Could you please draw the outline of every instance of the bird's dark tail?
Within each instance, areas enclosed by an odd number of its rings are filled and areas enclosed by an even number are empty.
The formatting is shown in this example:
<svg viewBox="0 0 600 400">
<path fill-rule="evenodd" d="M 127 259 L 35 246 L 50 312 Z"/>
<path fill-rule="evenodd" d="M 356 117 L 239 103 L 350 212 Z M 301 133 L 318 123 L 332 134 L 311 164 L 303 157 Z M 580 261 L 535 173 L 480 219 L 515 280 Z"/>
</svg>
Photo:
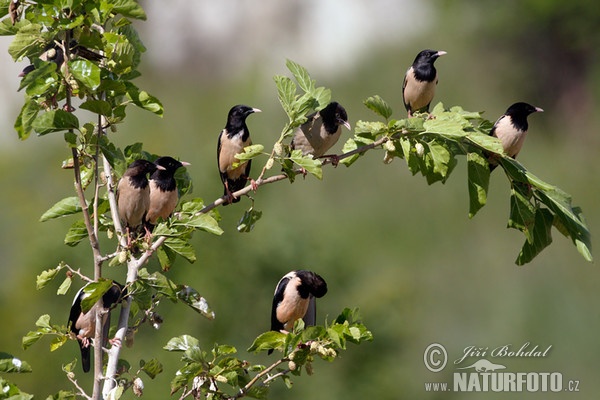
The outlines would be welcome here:
<svg viewBox="0 0 600 400">
<path fill-rule="evenodd" d="M 89 372 L 91 364 L 91 351 L 90 346 L 84 347 L 80 340 L 79 344 L 81 351 L 81 355 L 83 372 L 85 373 Z"/>
</svg>

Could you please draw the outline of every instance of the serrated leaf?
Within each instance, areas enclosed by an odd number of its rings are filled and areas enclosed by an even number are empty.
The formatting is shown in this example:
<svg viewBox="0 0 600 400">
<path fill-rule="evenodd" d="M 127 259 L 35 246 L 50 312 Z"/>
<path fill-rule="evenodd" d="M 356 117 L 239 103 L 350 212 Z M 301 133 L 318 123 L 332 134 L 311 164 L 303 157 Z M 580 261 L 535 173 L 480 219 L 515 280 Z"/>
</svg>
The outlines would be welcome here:
<svg viewBox="0 0 600 400">
<path fill-rule="evenodd" d="M 288 59 L 286 62 L 287 67 L 293 75 L 297 82 L 299 87 L 305 92 L 310 92 L 314 90 L 315 86 L 315 81 L 311 79 L 309 74 L 307 70 L 302 66 L 293 61 Z"/>
<path fill-rule="evenodd" d="M 8 51 L 14 61 L 18 61 L 25 56 L 33 56 L 43 44 L 44 40 L 41 32 L 43 27 L 39 24 L 29 24 L 21 27 L 8 47 Z"/>
<path fill-rule="evenodd" d="M 69 70 L 75 79 L 81 84 L 93 92 L 100 86 L 101 80 L 100 76 L 101 74 L 100 68 L 92 62 L 86 59 L 76 59 L 68 62 Z"/>
<path fill-rule="evenodd" d="M 427 119 L 423 124 L 426 133 L 435 133 L 441 136 L 447 137 L 452 139 L 459 138 L 466 136 L 467 132 L 463 131 L 464 125 L 460 120 L 445 118 L 436 118 L 434 119 Z"/>
<path fill-rule="evenodd" d="M 28 363 L 17 358 L 8 353 L 0 352 L 0 372 L 7 373 L 27 373 L 32 372 L 31 366 Z"/>
<path fill-rule="evenodd" d="M 58 273 L 62 268 L 60 266 L 53 269 L 43 271 L 40 275 L 37 276 L 36 281 L 36 289 L 39 290 L 43 288 L 52 280 L 56 277 Z"/>
<path fill-rule="evenodd" d="M 171 338 L 168 342 L 163 348 L 168 351 L 187 351 L 194 348 L 199 348 L 199 341 L 195 338 L 191 336 L 187 335 L 182 335 L 182 336 Z"/>
<path fill-rule="evenodd" d="M 40 316 L 36 322 L 35 325 L 40 328 L 47 330 L 51 330 L 52 328 L 50 324 L 50 316 L 47 314 L 43 314 L 45 315 Z"/>
<path fill-rule="evenodd" d="M 67 232 L 66 237 L 65 235 L 64 243 L 69 246 L 74 246 L 76 245 L 88 237 L 87 229 L 83 220 L 78 220 L 73 223 Z"/>
<path fill-rule="evenodd" d="M 18 91 L 22 90 L 23 88 L 27 88 L 27 95 L 32 96 L 41 95 L 45 93 L 51 85 L 56 84 L 56 76 L 55 72 L 57 69 L 56 63 L 52 62 L 44 62 L 40 60 L 33 70 L 27 73 L 21 80 Z"/>
<path fill-rule="evenodd" d="M 387 120 L 391 117 L 392 113 L 393 113 L 391 108 L 379 95 L 375 95 L 368 98 L 364 101 L 365 106 L 377 114 L 381 116 Z"/>
<path fill-rule="evenodd" d="M 69 197 L 61 200 L 55 204 L 40 217 L 40 222 L 44 222 L 53 219 L 63 217 L 69 215 L 75 214 L 81 212 L 81 207 L 79 201 L 77 197 Z"/>
<path fill-rule="evenodd" d="M 163 367 L 161 363 L 155 358 L 152 359 L 146 362 L 144 362 L 141 369 L 152 379 L 153 379 L 159 374 L 163 371 Z"/>
<path fill-rule="evenodd" d="M 467 170 L 468 180 L 469 204 L 469 218 L 471 218 L 486 204 L 489 185 L 490 172 L 487 160 L 480 154 L 475 152 L 474 152 L 467 153 Z"/>
<path fill-rule="evenodd" d="M 511 192 L 510 205 L 510 215 L 508 223 L 508 227 L 516 229 L 523 232 L 528 242 L 532 242 L 533 239 L 532 234 L 532 230 L 535 220 L 535 208 L 529 200 L 530 194 L 527 194 L 528 188 L 523 189 L 522 187 L 514 184 Z"/>
<path fill-rule="evenodd" d="M 232 164 L 232 168 L 236 168 L 245 162 L 254 158 L 262 154 L 264 149 L 264 146 L 260 144 L 256 144 L 254 145 L 246 146 L 243 152 L 235 155 L 235 158 L 239 161 L 237 161 Z"/>
<path fill-rule="evenodd" d="M 106 397 L 106 400 L 119 400 L 121 397 L 124 391 L 124 387 L 120 385 L 117 385 L 109 391 Z"/>
<path fill-rule="evenodd" d="M 532 240 L 525 242 L 521 251 L 516 261 L 517 265 L 523 265 L 529 262 L 538 255 L 541 251 L 552 243 L 551 230 L 554 217 L 550 211 L 542 208 L 538 208 L 535 213 L 535 220 L 532 232 Z"/>
<path fill-rule="evenodd" d="M 258 336 L 247 350 L 248 352 L 252 352 L 257 353 L 261 351 L 279 348 L 282 348 L 285 344 L 287 335 L 280 332 L 272 331 L 268 331 Z"/>
<path fill-rule="evenodd" d="M 290 119 L 291 121 L 293 118 L 293 105 L 295 101 L 296 86 L 290 78 L 283 76 L 278 76 L 274 77 L 278 93 L 278 97 L 281 104 L 284 110 Z"/>
<path fill-rule="evenodd" d="M 179 285 L 177 288 L 177 298 L 182 301 L 191 308 L 205 317 L 211 320 L 215 319 L 215 314 L 210 308 L 206 299 L 199 294 L 195 289 L 186 285 Z"/>
<path fill-rule="evenodd" d="M 25 350 L 35 343 L 43 336 L 43 332 L 37 331 L 29 331 L 22 339 L 22 346 Z"/>
<path fill-rule="evenodd" d="M 425 153 L 424 157 L 428 170 L 425 176 L 429 185 L 438 181 L 444 182 L 447 178 L 451 169 L 451 163 L 453 159 L 450 153 L 446 147 L 437 142 L 430 142 L 426 144 L 428 151 Z"/>
<path fill-rule="evenodd" d="M 79 120 L 73 113 L 67 112 L 61 109 L 45 111 L 35 119 L 32 124 L 33 130 L 41 136 L 50 133 L 68 130 L 70 129 L 77 130 L 79 127 Z"/>
<path fill-rule="evenodd" d="M 502 144 L 498 138 L 485 134 L 481 133 L 477 131 L 468 132 L 466 136 L 467 140 L 476 145 L 482 149 L 498 154 L 503 154 L 504 152 Z"/>
<path fill-rule="evenodd" d="M 145 12 L 141 6 L 134 0 L 109 0 L 108 3 L 112 5 L 112 11 L 120 14 L 126 17 L 142 20 L 146 20 L 147 18 Z"/>
<path fill-rule="evenodd" d="M 198 214 L 185 219 L 179 220 L 173 222 L 173 226 L 182 225 L 193 228 L 198 230 L 202 230 L 216 235 L 220 235 L 224 233 L 224 232 L 218 224 L 217 220 L 208 214 Z"/>
</svg>

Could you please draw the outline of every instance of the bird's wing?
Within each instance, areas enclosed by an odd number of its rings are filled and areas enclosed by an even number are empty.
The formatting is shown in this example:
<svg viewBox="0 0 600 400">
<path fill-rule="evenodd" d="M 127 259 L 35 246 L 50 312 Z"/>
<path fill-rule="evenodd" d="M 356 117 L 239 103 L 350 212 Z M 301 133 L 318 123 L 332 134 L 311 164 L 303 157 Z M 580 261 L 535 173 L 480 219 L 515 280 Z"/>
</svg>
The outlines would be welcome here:
<svg viewBox="0 0 600 400">
<path fill-rule="evenodd" d="M 407 110 L 409 109 L 410 105 L 406 102 L 405 97 L 405 91 L 407 84 L 407 77 L 412 67 L 410 67 L 407 71 L 404 77 L 402 88 L 402 96 L 404 105 Z"/>
<path fill-rule="evenodd" d="M 312 326 L 316 325 L 316 299 L 313 295 L 309 295 L 309 302 L 308 306 L 307 311 L 303 319 L 304 322 L 306 326 Z"/>
<path fill-rule="evenodd" d="M 277 309 L 278 305 L 282 302 L 284 295 L 285 289 L 290 280 L 291 279 L 285 275 L 279 282 L 276 288 L 274 295 L 272 304 L 271 323 L 271 330 L 275 331 L 279 331 L 284 328 L 283 323 L 277 319 Z"/>
<path fill-rule="evenodd" d="M 70 325 L 70 330 L 77 334 L 77 329 L 75 328 L 76 322 L 80 316 L 82 311 L 81 306 L 81 299 L 83 292 L 83 288 L 81 288 L 75 296 L 73 303 L 71 307 L 67 326 Z"/>
</svg>

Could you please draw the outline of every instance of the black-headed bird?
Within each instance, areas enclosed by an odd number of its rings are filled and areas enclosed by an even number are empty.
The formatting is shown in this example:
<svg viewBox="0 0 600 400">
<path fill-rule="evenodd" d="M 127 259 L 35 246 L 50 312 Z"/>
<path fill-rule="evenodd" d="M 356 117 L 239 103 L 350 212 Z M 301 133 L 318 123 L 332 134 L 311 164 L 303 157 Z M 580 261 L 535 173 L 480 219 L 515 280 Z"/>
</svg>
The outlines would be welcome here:
<svg viewBox="0 0 600 400">
<path fill-rule="evenodd" d="M 83 372 L 89 372 L 91 363 L 90 360 L 90 341 L 95 335 L 96 313 L 102 312 L 103 334 L 103 341 L 102 346 L 106 345 L 110 323 L 110 309 L 126 295 L 126 291 L 123 286 L 116 282 L 112 282 L 114 283 L 102 297 L 102 305 L 100 308 L 97 302 L 90 310 L 85 313 L 82 312 L 81 303 L 85 297 L 84 290 L 85 286 L 78 291 L 71 307 L 68 322 L 68 326 L 70 326 L 70 331 L 74 333 L 77 339 L 81 352 Z"/>
<path fill-rule="evenodd" d="M 236 105 L 229 110 L 226 126 L 221 132 L 218 138 L 217 153 L 217 162 L 221 179 L 224 186 L 224 195 L 227 201 L 223 205 L 239 202 L 239 198 L 234 197 L 232 193 L 237 191 L 243 189 L 246 184 L 247 180 L 251 180 L 251 184 L 254 190 L 256 189 L 254 181 L 250 179 L 251 160 L 240 164 L 234 168 L 233 165 L 240 162 L 235 155 L 243 152 L 244 148 L 252 144 L 249 130 L 246 124 L 246 119 L 250 114 L 262 111 L 258 109 L 243 105 Z"/>
<path fill-rule="evenodd" d="M 503 148 L 505 154 L 512 158 L 516 158 L 522 147 L 528 131 L 528 122 L 527 117 L 531 114 L 537 112 L 543 112 L 543 109 L 536 107 L 524 102 L 518 102 L 511 105 L 507 110 L 495 123 L 490 132 L 490 135 L 496 137 L 501 141 Z M 492 156 L 488 158 L 490 170 L 493 170 L 498 165 L 498 161 Z"/>
<path fill-rule="evenodd" d="M 159 167 L 150 177 L 149 183 L 150 191 L 150 198 L 149 205 L 145 220 L 145 225 L 148 232 L 152 231 L 159 218 L 166 220 L 173 212 L 178 202 L 179 196 L 174 175 L 179 168 L 190 165 L 190 163 L 176 160 L 168 155 L 157 159 L 154 163 Z"/>
<path fill-rule="evenodd" d="M 325 153 L 339 140 L 343 126 L 351 130 L 346 111 L 343 106 L 336 102 L 331 102 L 323 109 L 308 116 L 306 122 L 296 129 L 291 144 L 291 148 L 301 150 L 304 155 L 312 154 L 314 158 L 327 156 Z"/>
<path fill-rule="evenodd" d="M 276 331 L 283 331 L 287 332 L 291 331 L 296 320 L 303 319 L 306 325 L 314 325 L 316 322 L 316 303 L 315 298 L 322 298 L 327 292 L 327 285 L 324 279 L 319 275 L 313 272 L 305 270 L 297 270 L 287 273 L 278 283 L 274 295 L 272 306 L 271 323 L 271 330 Z"/>
<path fill-rule="evenodd" d="M 153 174 L 158 169 L 165 170 L 165 168 L 147 160 L 140 159 L 132 162 L 128 167 L 123 176 L 119 181 L 117 188 L 117 194 L 118 214 L 126 229 L 128 241 L 129 243 L 131 233 L 135 231 L 141 225 L 145 218 L 149 208 L 150 202 L 150 190 L 148 176 Z"/>
<path fill-rule="evenodd" d="M 404 104 L 410 118 L 414 112 L 421 111 L 428 112 L 430 104 L 433 99 L 438 81 L 437 71 L 434 65 L 435 60 L 441 56 L 447 54 L 445 51 L 438 51 L 426 49 L 419 52 L 414 61 L 405 74 L 402 91 Z"/>
</svg>

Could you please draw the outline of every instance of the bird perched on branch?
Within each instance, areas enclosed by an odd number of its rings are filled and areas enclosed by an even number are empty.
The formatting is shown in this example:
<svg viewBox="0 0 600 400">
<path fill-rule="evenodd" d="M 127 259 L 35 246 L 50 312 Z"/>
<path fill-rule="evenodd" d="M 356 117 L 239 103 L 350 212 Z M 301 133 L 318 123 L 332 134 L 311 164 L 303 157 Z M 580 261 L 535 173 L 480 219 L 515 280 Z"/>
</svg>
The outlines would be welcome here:
<svg viewBox="0 0 600 400">
<path fill-rule="evenodd" d="M 77 339 L 81 352 L 83 372 L 88 372 L 90 369 L 90 339 L 95 336 L 96 313 L 102 312 L 103 334 L 103 341 L 102 346 L 106 346 L 110 324 L 110 310 L 113 306 L 124 298 L 126 291 L 122 285 L 114 281 L 112 285 L 102 297 L 102 307 L 97 303 L 89 310 L 85 313 L 82 312 L 81 304 L 86 295 L 84 291 L 85 286 L 78 291 L 71 307 L 68 322 L 68 326 L 70 326 L 70 331 L 74 333 Z"/>
<path fill-rule="evenodd" d="M 169 156 L 159 157 L 154 163 L 157 165 L 157 169 L 152 174 L 149 181 L 150 193 L 150 199 L 148 209 L 145 220 L 145 226 L 148 232 L 151 232 L 160 217 L 165 221 L 173 212 L 177 204 L 179 197 L 176 182 L 174 175 L 179 168 L 190 165 L 190 163 L 183 161 L 179 161 Z"/>
<path fill-rule="evenodd" d="M 57 66 L 57 70 L 61 69 L 66 61 L 65 56 L 65 46 L 62 46 L 58 41 L 53 41 L 48 44 L 42 53 L 39 57 L 42 60 L 48 62 L 54 62 Z M 105 57 L 79 44 L 76 40 L 72 39 L 69 44 L 69 52 L 72 58 L 75 57 L 80 57 L 88 60 L 97 62 L 103 59 Z M 35 65 L 31 64 L 26 66 L 18 76 L 23 77 L 35 69 Z"/>
<path fill-rule="evenodd" d="M 218 138 L 217 153 L 217 161 L 220 175 L 224 188 L 224 195 L 227 201 L 223 205 L 239 202 L 239 198 L 234 197 L 232 193 L 242 189 L 245 185 L 247 180 L 251 180 L 252 189 L 256 191 L 256 183 L 250 178 L 251 160 L 241 163 L 235 156 L 236 154 L 243 153 L 243 149 L 252 144 L 249 130 L 246 124 L 246 119 L 251 113 L 262 112 L 258 109 L 243 105 L 236 105 L 229 110 L 226 126 L 221 132 Z M 239 165 L 234 167 L 234 163 Z"/>
<path fill-rule="evenodd" d="M 416 57 L 414 61 L 405 74 L 402 91 L 404 104 L 410 118 L 415 111 L 423 111 L 428 112 L 430 104 L 433 99 L 438 81 L 437 71 L 434 66 L 435 60 L 441 56 L 447 54 L 445 51 L 423 50 Z"/>
<path fill-rule="evenodd" d="M 136 231 L 137 228 L 142 225 L 148 211 L 150 203 L 150 190 L 148 176 L 152 174 L 157 170 L 165 170 L 165 167 L 156 164 L 147 160 L 139 159 L 131 163 L 120 180 L 117 187 L 117 195 L 118 213 L 121 220 L 125 226 L 128 240 L 128 244 L 131 239 L 131 233 Z"/>
<path fill-rule="evenodd" d="M 346 111 L 343 106 L 336 102 L 331 102 L 323 109 L 308 116 L 306 122 L 296 129 L 291 144 L 291 148 L 301 150 L 304 155 L 312 154 L 314 158 L 326 156 L 334 158 L 334 156 L 324 154 L 339 140 L 341 135 L 342 125 L 351 130 Z"/>
<path fill-rule="evenodd" d="M 499 138 L 502 144 L 504 152 L 510 157 L 516 158 L 522 147 L 528 131 L 528 122 L 527 117 L 531 114 L 537 112 L 543 112 L 543 109 L 536 107 L 524 102 L 518 102 L 511 105 L 507 110 L 495 123 L 490 132 L 490 135 Z M 494 170 L 498 164 L 497 158 L 493 156 L 488 156 L 490 171 Z"/>
<path fill-rule="evenodd" d="M 296 320 L 303 319 L 306 325 L 314 325 L 316 321 L 316 303 L 315 298 L 322 298 L 327 292 L 327 285 L 324 279 L 319 275 L 313 272 L 304 270 L 298 270 L 287 273 L 278 283 L 274 295 L 272 306 L 271 323 L 271 330 L 276 331 L 291 331 Z"/>
</svg>

